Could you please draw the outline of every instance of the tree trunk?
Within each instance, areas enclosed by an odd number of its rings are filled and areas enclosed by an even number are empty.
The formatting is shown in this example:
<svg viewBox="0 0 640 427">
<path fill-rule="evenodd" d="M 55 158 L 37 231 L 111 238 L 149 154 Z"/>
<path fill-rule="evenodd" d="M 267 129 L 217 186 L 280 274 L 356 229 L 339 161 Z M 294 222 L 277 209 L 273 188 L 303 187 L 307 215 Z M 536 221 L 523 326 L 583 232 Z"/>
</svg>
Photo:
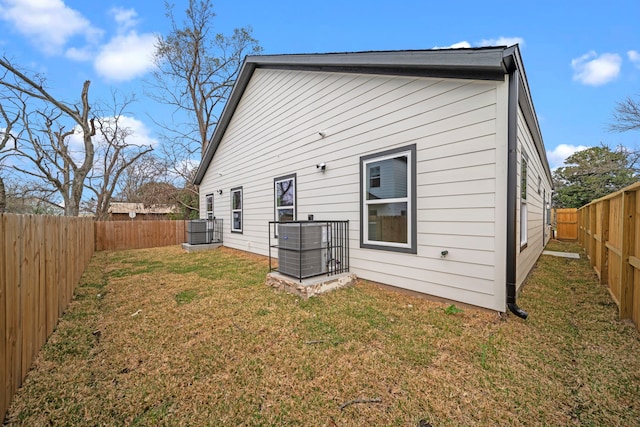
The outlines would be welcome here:
<svg viewBox="0 0 640 427">
<path fill-rule="evenodd" d="M 5 213 L 6 207 L 6 194 L 4 182 L 1 176 L 0 177 L 0 214 Z"/>
</svg>

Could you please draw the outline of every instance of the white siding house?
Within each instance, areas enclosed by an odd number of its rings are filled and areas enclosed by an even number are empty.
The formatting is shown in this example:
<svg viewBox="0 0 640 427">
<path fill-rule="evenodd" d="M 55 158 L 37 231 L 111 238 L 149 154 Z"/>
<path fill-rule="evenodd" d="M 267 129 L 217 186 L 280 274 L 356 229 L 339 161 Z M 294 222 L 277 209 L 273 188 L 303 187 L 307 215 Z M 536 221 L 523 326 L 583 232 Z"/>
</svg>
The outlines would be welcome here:
<svg viewBox="0 0 640 427">
<path fill-rule="evenodd" d="M 201 218 L 211 215 L 224 220 L 224 246 L 268 255 L 269 221 L 280 219 L 349 220 L 351 272 L 364 279 L 500 311 L 517 311 L 516 294 L 549 238 L 545 208 L 551 196 L 551 177 L 518 46 L 489 48 L 298 55 L 248 56 L 245 62 L 194 181 L 200 186 L 200 206 L 213 206 L 201 211 Z M 381 222 L 396 221 L 399 232 L 381 234 Z"/>
</svg>

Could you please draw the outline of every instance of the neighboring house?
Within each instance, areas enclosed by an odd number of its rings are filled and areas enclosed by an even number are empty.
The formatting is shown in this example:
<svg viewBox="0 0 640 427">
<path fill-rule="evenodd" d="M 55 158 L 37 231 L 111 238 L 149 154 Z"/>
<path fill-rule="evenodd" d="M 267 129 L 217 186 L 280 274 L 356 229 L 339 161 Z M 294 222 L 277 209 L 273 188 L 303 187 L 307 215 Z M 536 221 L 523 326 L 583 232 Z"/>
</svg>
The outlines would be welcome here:
<svg viewBox="0 0 640 427">
<path fill-rule="evenodd" d="M 525 315 L 516 304 L 516 295 L 549 238 L 548 209 L 553 184 L 518 46 L 413 51 L 247 56 L 194 181 L 200 188 L 201 216 L 223 218 L 225 246 L 268 255 L 268 220 L 305 219 L 312 214 L 315 220 L 350 220 L 350 270 L 360 278 L 491 309 Z M 385 228 L 383 222 L 394 222 L 396 226 Z"/>
<path fill-rule="evenodd" d="M 171 215 L 177 213 L 177 208 L 173 205 L 164 205 L 160 204 L 146 205 L 142 203 L 116 202 L 111 202 L 108 209 L 109 216 L 109 220 L 169 220 Z"/>
</svg>

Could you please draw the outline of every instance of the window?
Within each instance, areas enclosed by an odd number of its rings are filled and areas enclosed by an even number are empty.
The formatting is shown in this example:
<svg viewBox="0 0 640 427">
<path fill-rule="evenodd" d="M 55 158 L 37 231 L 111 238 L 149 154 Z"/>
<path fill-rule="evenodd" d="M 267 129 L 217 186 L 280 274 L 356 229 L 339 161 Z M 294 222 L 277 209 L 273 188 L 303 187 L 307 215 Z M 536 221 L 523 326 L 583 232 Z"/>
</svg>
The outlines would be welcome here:
<svg viewBox="0 0 640 427">
<path fill-rule="evenodd" d="M 210 220 L 214 219 L 213 210 L 213 194 L 208 194 L 205 196 L 206 202 L 206 219 Z"/>
<path fill-rule="evenodd" d="M 296 174 L 286 176 L 277 178 L 274 179 L 274 191 L 275 221 L 291 221 L 296 220 Z"/>
<path fill-rule="evenodd" d="M 542 184 L 542 180 L 540 175 L 538 178 L 538 184 L 537 191 L 539 195 L 541 194 Z M 543 199 L 544 201 L 544 198 Z"/>
<path fill-rule="evenodd" d="M 521 168 L 520 197 L 521 201 L 520 208 L 520 238 L 521 250 L 526 248 L 528 239 L 528 218 L 527 195 L 527 173 L 528 161 L 527 157 L 523 153 L 521 163 Z"/>
<path fill-rule="evenodd" d="M 416 144 L 410 146 L 362 157 L 360 161 L 361 203 L 361 247 L 366 248 L 387 250 L 411 253 L 417 253 L 416 210 L 416 193 L 415 188 L 416 172 Z"/>
<path fill-rule="evenodd" d="M 369 178 L 370 182 L 370 187 L 373 188 L 379 188 L 380 186 L 380 166 L 374 166 L 370 168 L 370 176 Z"/>
<path fill-rule="evenodd" d="M 233 232 L 242 233 L 242 223 L 243 219 L 242 202 L 242 187 L 231 188 L 231 214 L 232 218 L 231 231 Z"/>
</svg>

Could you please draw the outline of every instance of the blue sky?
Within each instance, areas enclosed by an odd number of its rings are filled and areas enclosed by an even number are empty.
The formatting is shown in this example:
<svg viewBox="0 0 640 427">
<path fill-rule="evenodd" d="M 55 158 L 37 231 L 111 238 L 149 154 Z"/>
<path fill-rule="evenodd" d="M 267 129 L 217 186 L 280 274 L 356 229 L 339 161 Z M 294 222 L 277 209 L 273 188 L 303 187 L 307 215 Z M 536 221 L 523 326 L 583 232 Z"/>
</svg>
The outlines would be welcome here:
<svg viewBox="0 0 640 427">
<path fill-rule="evenodd" d="M 631 95 L 640 100 L 640 0 L 507 2 L 485 1 L 344 1 L 226 1 L 214 2 L 216 32 L 230 33 L 234 27 L 251 26 L 266 54 L 418 49 L 454 46 L 476 46 L 519 42 L 551 167 L 560 166 L 564 158 L 578 148 L 606 144 L 640 148 L 640 132 L 612 133 L 607 130 L 616 103 Z M 150 58 L 155 34 L 167 34 L 168 24 L 161 1 L 0 0 L 0 52 L 22 66 L 47 76 L 52 93 L 66 100 L 77 100 L 84 79 L 92 80 L 91 99 L 108 99 L 113 88 L 123 94 L 137 93 L 139 102 L 130 108 L 131 124 L 142 142 L 158 138 L 150 117 L 170 113 L 145 98 L 142 83 L 151 68 Z M 176 12 L 181 13 L 186 6 L 186 0 L 175 0 Z"/>
</svg>

